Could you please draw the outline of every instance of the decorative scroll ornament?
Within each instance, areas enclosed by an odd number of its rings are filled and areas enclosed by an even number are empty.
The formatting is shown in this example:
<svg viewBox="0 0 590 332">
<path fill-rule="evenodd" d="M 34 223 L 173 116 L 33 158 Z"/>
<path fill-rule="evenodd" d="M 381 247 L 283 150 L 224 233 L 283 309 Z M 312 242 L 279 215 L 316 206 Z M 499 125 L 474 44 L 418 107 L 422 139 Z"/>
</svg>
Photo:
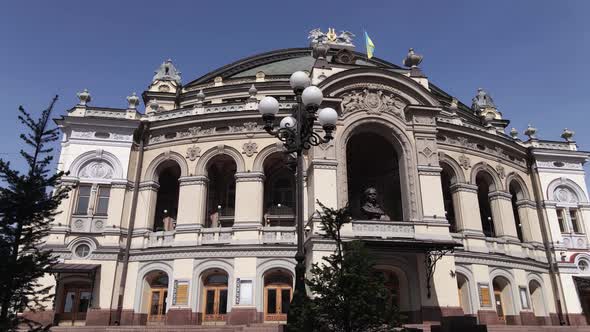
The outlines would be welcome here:
<svg viewBox="0 0 590 332">
<path fill-rule="evenodd" d="M 257 143 L 252 142 L 248 142 L 243 144 L 243 152 L 241 152 L 247 155 L 245 156 L 252 157 L 255 153 L 259 152 L 257 150 Z"/>
<path fill-rule="evenodd" d="M 84 166 L 79 173 L 79 177 L 86 178 L 98 178 L 109 179 L 113 177 L 114 171 L 112 167 L 107 163 L 103 161 L 92 161 Z"/>
<path fill-rule="evenodd" d="M 366 111 L 369 113 L 375 113 L 390 112 L 398 116 L 402 117 L 402 111 L 407 104 L 400 98 L 387 92 L 380 90 L 364 89 L 361 91 L 352 91 L 343 95 L 342 100 L 341 107 L 343 114 L 358 111 Z"/>
<path fill-rule="evenodd" d="M 187 148 L 187 152 L 186 157 L 191 161 L 193 161 L 200 157 L 201 153 L 201 148 L 200 148 L 196 146 L 192 146 Z"/>
</svg>

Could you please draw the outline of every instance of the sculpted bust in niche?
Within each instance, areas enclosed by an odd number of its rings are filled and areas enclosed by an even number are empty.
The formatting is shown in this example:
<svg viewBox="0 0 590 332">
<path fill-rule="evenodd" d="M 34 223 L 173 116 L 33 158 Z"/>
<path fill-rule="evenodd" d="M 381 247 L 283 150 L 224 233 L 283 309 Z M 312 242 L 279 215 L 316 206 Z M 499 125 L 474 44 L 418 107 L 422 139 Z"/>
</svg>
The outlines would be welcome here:
<svg viewBox="0 0 590 332">
<path fill-rule="evenodd" d="M 361 207 L 361 211 L 364 217 L 368 220 L 381 220 L 388 221 L 391 219 L 385 213 L 383 209 L 378 202 L 378 194 L 376 189 L 372 187 L 368 187 L 364 192 L 364 203 Z"/>
</svg>

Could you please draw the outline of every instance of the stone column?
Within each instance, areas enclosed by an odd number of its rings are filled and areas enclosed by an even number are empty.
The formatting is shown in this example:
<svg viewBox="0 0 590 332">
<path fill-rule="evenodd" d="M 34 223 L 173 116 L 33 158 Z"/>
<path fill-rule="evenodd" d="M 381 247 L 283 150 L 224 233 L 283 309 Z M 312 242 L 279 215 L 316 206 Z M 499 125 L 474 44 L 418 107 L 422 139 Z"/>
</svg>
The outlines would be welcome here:
<svg viewBox="0 0 590 332">
<path fill-rule="evenodd" d="M 461 183 L 456 183 L 451 186 L 452 197 L 453 199 L 453 204 L 457 226 L 457 232 L 476 235 L 483 236 L 483 233 L 480 214 L 478 206 L 477 186 L 471 184 Z"/>
<path fill-rule="evenodd" d="M 252 243 L 258 243 L 259 232 L 258 230 L 262 223 L 263 216 L 264 178 L 264 174 L 259 172 L 244 172 L 235 174 L 236 182 L 236 199 L 235 208 L 234 235 L 235 242 L 243 244 Z"/>
<path fill-rule="evenodd" d="M 166 314 L 166 325 L 189 325 L 193 324 L 191 317 L 191 312 L 190 303 L 191 297 L 189 291 L 191 287 L 194 259 L 175 259 L 173 265 L 173 274 L 169 281 L 169 286 L 175 294 L 169 294 L 169 308 Z M 195 285 L 192 285 L 193 291 L 196 289 Z M 174 286 L 176 282 L 179 287 Z M 182 296 L 186 294 L 186 299 Z M 178 299 L 175 304 L 174 299 Z"/>
<path fill-rule="evenodd" d="M 511 199 L 512 196 L 509 193 L 501 191 L 494 191 L 489 194 L 489 198 L 492 212 L 492 217 L 494 225 L 496 237 L 506 239 L 504 240 L 515 242 L 520 242 L 517 236 L 515 221 L 512 208 Z"/>
<path fill-rule="evenodd" d="M 137 203 L 135 223 L 133 233 L 133 239 L 132 248 L 143 247 L 142 240 L 137 238 L 146 235 L 153 230 L 157 196 L 159 185 L 156 181 L 146 181 L 139 184 L 139 193 Z"/>
<path fill-rule="evenodd" d="M 524 242 L 528 242 L 543 245 L 543 240 L 542 235 L 540 227 L 538 215 L 536 210 L 536 206 L 534 202 L 526 199 L 523 199 L 516 202 L 517 207 L 520 220 L 522 225 Z"/>
<path fill-rule="evenodd" d="M 175 241 L 193 241 L 196 243 L 197 240 L 194 234 L 198 232 L 205 225 L 206 217 L 206 210 L 207 188 L 208 178 L 205 176 L 187 176 L 179 178 L 180 187 L 179 191 L 178 212 L 176 226 L 176 236 Z"/>
</svg>

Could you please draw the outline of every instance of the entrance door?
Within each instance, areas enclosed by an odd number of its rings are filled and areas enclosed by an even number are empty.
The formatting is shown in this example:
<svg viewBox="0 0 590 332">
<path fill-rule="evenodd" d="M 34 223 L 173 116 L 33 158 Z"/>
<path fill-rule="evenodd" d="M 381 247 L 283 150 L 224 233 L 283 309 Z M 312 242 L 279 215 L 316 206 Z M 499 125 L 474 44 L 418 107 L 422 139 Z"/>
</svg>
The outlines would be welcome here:
<svg viewBox="0 0 590 332">
<path fill-rule="evenodd" d="M 76 321 L 85 321 L 87 311 L 89 307 L 91 298 L 91 290 L 88 288 L 76 288 L 68 287 L 65 291 L 64 301 L 63 302 L 62 313 L 60 316 L 60 321 L 71 321 L 72 325 L 74 325 Z"/>
<path fill-rule="evenodd" d="M 501 291 L 497 290 L 494 291 L 494 296 L 496 307 L 497 314 L 499 318 L 501 321 L 505 321 L 505 314 L 504 305 L 502 301 L 502 296 Z"/>
<path fill-rule="evenodd" d="M 166 312 L 167 288 L 151 288 L 150 301 L 148 317 L 148 321 L 153 322 L 160 322 L 164 321 Z"/>
<path fill-rule="evenodd" d="M 282 286 L 276 285 L 270 285 L 265 287 L 265 321 L 287 321 L 287 314 L 289 307 L 291 299 L 291 287 L 287 285 Z"/>
<path fill-rule="evenodd" d="M 204 301 L 203 322 L 221 322 L 225 321 L 227 312 L 227 300 L 228 290 L 226 285 L 221 286 L 206 286 L 204 290 Z"/>
</svg>

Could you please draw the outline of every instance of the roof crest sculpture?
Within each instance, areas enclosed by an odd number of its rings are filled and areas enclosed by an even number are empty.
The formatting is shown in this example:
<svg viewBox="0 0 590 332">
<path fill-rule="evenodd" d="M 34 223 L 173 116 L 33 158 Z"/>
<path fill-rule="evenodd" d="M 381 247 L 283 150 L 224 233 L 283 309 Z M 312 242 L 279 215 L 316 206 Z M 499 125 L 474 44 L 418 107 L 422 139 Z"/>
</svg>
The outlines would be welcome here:
<svg viewBox="0 0 590 332">
<path fill-rule="evenodd" d="M 173 81 L 177 83 L 181 83 L 181 72 L 177 70 L 173 64 L 171 59 L 166 59 L 168 60 L 164 61 L 154 73 L 153 81 L 159 80 L 168 81 Z"/>
</svg>

